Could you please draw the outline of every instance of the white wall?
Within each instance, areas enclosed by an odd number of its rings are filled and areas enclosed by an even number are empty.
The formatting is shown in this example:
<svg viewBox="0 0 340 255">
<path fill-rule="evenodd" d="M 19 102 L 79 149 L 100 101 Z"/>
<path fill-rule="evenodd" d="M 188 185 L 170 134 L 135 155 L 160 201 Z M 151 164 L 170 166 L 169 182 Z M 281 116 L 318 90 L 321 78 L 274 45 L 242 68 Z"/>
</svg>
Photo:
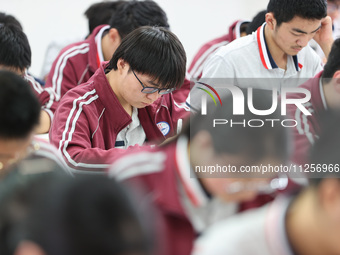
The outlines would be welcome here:
<svg viewBox="0 0 340 255">
<path fill-rule="evenodd" d="M 87 22 L 83 13 L 91 4 L 100 0 L 0 0 L 0 11 L 14 15 L 22 24 L 30 42 L 32 50 L 32 64 L 30 72 L 39 77 L 41 71 L 45 52 L 48 45 L 52 40 L 69 40 L 83 38 L 88 32 Z M 241 19 L 251 19 L 259 11 L 266 8 L 268 0 L 170 0 L 155 0 L 165 11 L 168 15 L 169 23 L 173 32 L 177 35 L 182 42 L 187 52 L 188 64 L 190 63 L 194 55 L 202 44 L 210 40 L 227 32 L 229 26 L 234 20 Z"/>
</svg>

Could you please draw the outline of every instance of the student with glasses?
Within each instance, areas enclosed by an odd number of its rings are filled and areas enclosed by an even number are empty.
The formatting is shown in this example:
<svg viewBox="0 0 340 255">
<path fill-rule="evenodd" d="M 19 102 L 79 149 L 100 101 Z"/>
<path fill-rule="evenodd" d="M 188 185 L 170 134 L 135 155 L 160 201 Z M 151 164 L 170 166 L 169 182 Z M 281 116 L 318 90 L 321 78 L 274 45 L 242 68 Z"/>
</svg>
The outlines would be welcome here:
<svg viewBox="0 0 340 255">
<path fill-rule="evenodd" d="M 109 63 L 103 63 L 89 81 L 74 88 L 67 93 L 60 102 L 50 133 L 50 141 L 59 148 L 70 167 L 79 170 L 92 171 L 96 169 L 105 169 L 112 160 L 113 155 L 124 152 L 128 148 L 132 146 L 141 146 L 146 142 L 163 141 L 177 133 L 177 120 L 184 117 L 184 112 L 175 106 L 171 96 L 161 97 L 165 94 L 168 94 L 181 86 L 185 77 L 186 57 L 182 44 L 173 33 L 164 28 L 146 26 L 135 30 L 124 38 Z"/>
<path fill-rule="evenodd" d="M 166 14 L 160 6 L 155 1 L 122 1 L 118 6 L 108 22 L 103 23 L 95 28 L 86 40 L 81 41 L 68 45 L 62 50 L 54 61 L 46 81 L 46 87 L 51 87 L 57 95 L 58 99 L 62 98 L 66 92 L 80 84 L 87 82 L 104 61 L 109 61 L 124 37 L 135 29 L 142 26 L 159 26 L 169 28 L 168 20 Z M 101 16 L 105 14 L 101 12 L 96 16 Z"/>
</svg>

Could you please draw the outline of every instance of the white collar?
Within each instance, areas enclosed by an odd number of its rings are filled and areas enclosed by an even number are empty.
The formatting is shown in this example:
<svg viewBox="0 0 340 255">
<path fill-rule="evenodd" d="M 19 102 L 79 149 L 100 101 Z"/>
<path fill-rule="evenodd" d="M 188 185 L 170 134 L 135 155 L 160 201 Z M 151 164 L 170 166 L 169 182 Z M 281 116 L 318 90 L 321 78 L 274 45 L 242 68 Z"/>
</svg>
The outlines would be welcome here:
<svg viewBox="0 0 340 255">
<path fill-rule="evenodd" d="M 265 68 L 271 70 L 269 69 L 274 69 L 278 68 L 278 67 L 273 58 L 268 48 L 267 43 L 265 37 L 265 31 L 266 21 L 262 26 L 257 29 L 256 34 L 256 38 L 258 45 L 260 57 L 262 63 Z M 302 64 L 298 62 L 298 58 L 296 54 L 295 56 L 288 56 L 288 58 L 291 57 L 293 61 L 296 71 L 300 71 L 301 70 L 303 66 Z"/>
<path fill-rule="evenodd" d="M 101 42 L 102 38 L 102 34 L 105 33 L 103 32 L 107 30 L 111 27 L 108 25 L 100 29 L 100 30 L 96 36 L 95 39 L 97 47 L 97 51 L 99 59 L 101 63 L 104 61 L 104 57 L 103 55 Z"/>
<path fill-rule="evenodd" d="M 180 180 L 186 192 L 186 193 L 193 205 L 198 206 L 202 206 L 207 203 L 209 199 L 203 189 L 200 183 L 195 175 L 191 166 L 188 154 L 188 138 L 184 136 L 179 136 L 176 147 L 176 154 L 177 168 L 178 166 Z"/>
<path fill-rule="evenodd" d="M 181 203 L 186 214 L 196 232 L 200 233 L 213 224 L 237 212 L 238 207 L 236 203 L 227 203 L 217 198 L 212 198 L 210 199 L 204 191 L 200 183 L 194 173 L 190 164 L 187 147 L 188 145 L 188 139 L 181 135 L 178 139 L 176 147 L 176 155 L 177 167 L 179 174 L 179 184 L 178 184 Z"/>
</svg>

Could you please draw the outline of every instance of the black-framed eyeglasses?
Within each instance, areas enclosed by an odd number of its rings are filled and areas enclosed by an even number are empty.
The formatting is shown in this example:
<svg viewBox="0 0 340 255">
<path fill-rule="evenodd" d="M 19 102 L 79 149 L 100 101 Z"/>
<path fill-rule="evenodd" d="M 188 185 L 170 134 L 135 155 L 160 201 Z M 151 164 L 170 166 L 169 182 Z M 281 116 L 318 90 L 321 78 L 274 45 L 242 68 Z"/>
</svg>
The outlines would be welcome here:
<svg viewBox="0 0 340 255">
<path fill-rule="evenodd" d="M 140 80 L 132 69 L 131 69 L 134 75 L 141 85 L 143 87 L 141 91 L 142 93 L 151 94 L 157 92 L 161 95 L 167 94 L 172 92 L 176 89 L 174 88 L 165 89 L 161 89 L 154 87 L 149 87 L 144 85 Z"/>
</svg>

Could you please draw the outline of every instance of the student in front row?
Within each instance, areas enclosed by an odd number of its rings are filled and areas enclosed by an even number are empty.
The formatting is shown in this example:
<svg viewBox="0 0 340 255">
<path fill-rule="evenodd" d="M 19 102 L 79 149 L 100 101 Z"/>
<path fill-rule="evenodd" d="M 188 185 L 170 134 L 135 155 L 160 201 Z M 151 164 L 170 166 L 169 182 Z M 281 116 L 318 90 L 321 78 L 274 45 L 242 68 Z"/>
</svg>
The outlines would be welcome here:
<svg viewBox="0 0 340 255">
<path fill-rule="evenodd" d="M 38 165 L 36 166 L 25 161 L 16 166 L 6 178 L 1 181 L 0 194 L 0 251 L 1 255 L 121 255 L 152 255 L 153 245 L 153 236 L 152 227 L 149 223 L 153 213 L 147 208 L 141 208 L 136 205 L 137 198 L 128 193 L 124 187 L 104 176 L 94 176 L 86 175 L 73 178 L 60 174 L 64 170 L 50 162 L 39 163 L 39 159 L 29 159 Z"/>
<path fill-rule="evenodd" d="M 158 140 L 162 141 L 177 133 L 177 119 L 182 118 L 183 111 L 178 111 L 170 97 L 162 97 L 162 95 L 170 93 L 182 85 L 185 76 L 186 56 L 182 45 L 176 36 L 165 28 L 150 27 L 146 26 L 137 29 L 125 37 L 108 64 L 104 63 L 87 82 L 69 91 L 61 101 L 55 115 L 55 119 L 50 132 L 50 141 L 59 148 L 67 162 L 73 168 L 90 171 L 96 169 L 105 169 L 112 160 L 112 156 L 123 151 L 131 146 L 140 146 L 147 142 Z"/>
<path fill-rule="evenodd" d="M 7 172 L 10 166 L 14 163 L 30 155 L 40 156 L 38 157 L 48 158 L 55 162 L 65 169 L 69 174 L 69 170 L 65 164 L 60 154 L 55 147 L 44 141 L 34 138 L 34 131 L 39 122 L 40 108 L 39 102 L 28 85 L 27 82 L 16 74 L 8 71 L 0 70 L 0 177 Z"/>
<path fill-rule="evenodd" d="M 262 128 L 227 124 L 213 126 L 213 119 L 232 119 L 237 123 L 246 122 L 255 119 L 265 121 L 266 118 L 280 119 L 281 117 L 278 112 L 265 116 L 256 116 L 247 109 L 244 115 L 233 115 L 231 97 L 223 98 L 223 106 L 209 105 L 206 116 L 198 114 L 190 119 L 190 126 L 186 126 L 177 139 L 164 145 L 153 148 L 145 147 L 139 151 L 132 151 L 115 160 L 109 173 L 113 177 L 134 187 L 139 186 L 145 188 L 145 200 L 151 200 L 160 213 L 164 221 L 164 237 L 165 243 L 162 251 L 158 254 L 169 255 L 185 255 L 190 254 L 195 238 L 206 230 L 210 225 L 234 214 L 245 208 L 260 206 L 274 198 L 266 194 L 256 197 L 260 191 L 273 191 L 268 181 L 271 176 L 250 173 L 246 174 L 228 172 L 210 173 L 203 170 L 209 167 L 218 165 L 222 167 L 230 165 L 239 172 L 241 166 L 264 165 L 269 164 L 273 166 L 284 164 L 287 157 L 287 141 L 286 130 L 281 126 L 273 127 L 267 122 Z M 266 109 L 271 99 L 258 91 L 254 91 L 254 104 L 262 109 Z"/>
<path fill-rule="evenodd" d="M 340 135 L 339 131 L 340 119 L 338 112 L 335 117 L 331 115 L 327 120 L 327 125 L 321 133 L 320 138 L 315 144 L 310 155 L 310 162 L 314 165 L 309 165 L 309 185 L 305 187 L 297 194 L 290 196 L 279 196 L 269 205 L 231 218 L 212 227 L 197 241 L 194 255 L 223 255 L 227 254 L 240 255 L 246 254 L 251 255 L 331 255 L 340 254 L 339 238 L 340 234 L 340 159 L 339 155 L 340 143 Z"/>
</svg>

